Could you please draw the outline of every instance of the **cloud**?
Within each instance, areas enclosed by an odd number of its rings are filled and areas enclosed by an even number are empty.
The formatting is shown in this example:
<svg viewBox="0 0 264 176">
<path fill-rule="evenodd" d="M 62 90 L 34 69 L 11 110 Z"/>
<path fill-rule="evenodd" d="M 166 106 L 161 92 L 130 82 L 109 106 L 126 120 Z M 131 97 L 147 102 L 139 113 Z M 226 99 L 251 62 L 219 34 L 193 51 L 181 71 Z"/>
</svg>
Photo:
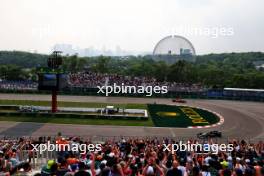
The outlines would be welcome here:
<svg viewBox="0 0 264 176">
<path fill-rule="evenodd" d="M 107 48 L 113 48 L 117 45 L 126 50 L 135 50 L 152 51 L 156 43 L 163 37 L 172 33 L 178 28 L 182 26 L 186 28 L 202 28 L 225 27 L 234 29 L 234 35 L 229 37 L 223 37 L 213 38 L 209 36 L 193 35 L 185 36 L 191 40 L 195 47 L 198 54 L 214 52 L 264 50 L 261 42 L 261 38 L 264 24 L 262 19 L 263 15 L 263 8 L 264 4 L 262 0 L 184 0 L 106 0 L 1 0 L 0 3 L 0 21 L 1 25 L 0 32 L 0 48 L 8 50 L 35 50 L 48 53 L 51 47 L 56 43 L 68 43 L 79 46 L 83 48 L 93 46 L 99 48 L 103 46 Z"/>
</svg>

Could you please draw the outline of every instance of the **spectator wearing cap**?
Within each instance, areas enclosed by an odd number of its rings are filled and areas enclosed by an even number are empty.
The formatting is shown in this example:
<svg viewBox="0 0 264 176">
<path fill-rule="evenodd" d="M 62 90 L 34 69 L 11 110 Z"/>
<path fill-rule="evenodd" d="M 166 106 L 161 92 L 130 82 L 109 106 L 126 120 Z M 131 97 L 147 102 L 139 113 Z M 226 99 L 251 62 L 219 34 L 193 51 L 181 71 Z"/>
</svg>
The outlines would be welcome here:
<svg viewBox="0 0 264 176">
<path fill-rule="evenodd" d="M 54 160 L 50 160 L 46 163 L 48 164 L 42 168 L 41 171 L 41 175 L 44 176 L 50 176 L 52 173 L 52 166 L 55 165 L 55 161 Z"/>
<path fill-rule="evenodd" d="M 221 162 L 220 163 L 223 169 L 227 169 L 229 165 L 229 162 L 225 160 L 224 160 Z"/>
<path fill-rule="evenodd" d="M 245 166 L 241 161 L 241 158 L 237 157 L 236 158 L 236 163 L 235 168 L 236 168 L 240 169 L 243 173 L 244 175 L 246 167 Z"/>
</svg>

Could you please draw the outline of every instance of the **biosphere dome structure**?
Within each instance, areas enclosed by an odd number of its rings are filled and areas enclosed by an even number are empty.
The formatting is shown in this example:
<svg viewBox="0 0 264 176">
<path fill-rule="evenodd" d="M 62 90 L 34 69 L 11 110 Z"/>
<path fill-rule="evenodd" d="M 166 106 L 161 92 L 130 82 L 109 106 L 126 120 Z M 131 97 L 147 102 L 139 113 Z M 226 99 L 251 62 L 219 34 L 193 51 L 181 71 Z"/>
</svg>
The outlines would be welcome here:
<svg viewBox="0 0 264 176">
<path fill-rule="evenodd" d="M 168 63 L 172 64 L 178 61 L 178 60 L 195 61 L 195 50 L 192 44 L 189 40 L 184 37 L 176 35 L 172 35 L 174 36 L 168 36 L 160 40 L 156 45 L 153 52 L 153 56 L 154 60 L 162 60 Z"/>
</svg>

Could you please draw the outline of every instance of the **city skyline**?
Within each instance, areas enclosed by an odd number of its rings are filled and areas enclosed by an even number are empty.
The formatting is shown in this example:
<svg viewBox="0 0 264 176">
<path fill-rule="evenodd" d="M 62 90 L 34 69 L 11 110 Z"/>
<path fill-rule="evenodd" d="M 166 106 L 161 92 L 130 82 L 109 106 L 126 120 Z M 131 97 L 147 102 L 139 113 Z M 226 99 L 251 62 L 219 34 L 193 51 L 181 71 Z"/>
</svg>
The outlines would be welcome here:
<svg viewBox="0 0 264 176">
<path fill-rule="evenodd" d="M 56 44 L 52 47 L 51 51 L 55 50 L 62 51 L 64 55 L 73 55 L 77 54 L 77 55 L 82 57 L 87 56 L 97 56 L 101 55 L 110 56 L 119 56 L 138 55 L 147 55 L 152 54 L 152 52 L 142 51 L 130 51 L 122 49 L 119 45 L 115 46 L 115 49 L 107 48 L 104 46 L 103 46 L 100 48 L 96 48 L 93 46 L 86 47 L 84 48 L 80 48 L 79 46 L 75 46 L 71 44 L 61 43 L 57 44 Z"/>
</svg>

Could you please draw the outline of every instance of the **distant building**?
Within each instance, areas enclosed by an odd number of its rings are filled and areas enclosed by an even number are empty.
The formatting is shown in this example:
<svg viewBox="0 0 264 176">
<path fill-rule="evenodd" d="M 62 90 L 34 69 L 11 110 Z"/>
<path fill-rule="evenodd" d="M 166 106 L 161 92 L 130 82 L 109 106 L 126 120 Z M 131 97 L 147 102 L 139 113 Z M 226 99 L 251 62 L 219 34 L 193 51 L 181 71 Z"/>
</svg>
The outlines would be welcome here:
<svg viewBox="0 0 264 176">
<path fill-rule="evenodd" d="M 264 70 L 264 61 L 260 60 L 261 61 L 254 61 L 253 63 L 256 69 L 259 70 Z"/>
<path fill-rule="evenodd" d="M 256 66 L 256 69 L 259 70 L 263 70 L 264 68 L 264 64 Z"/>
<path fill-rule="evenodd" d="M 73 48 L 71 44 L 55 44 L 53 48 L 54 52 L 55 50 L 60 51 L 62 51 L 63 55 L 71 55 L 76 54 L 76 52 Z"/>
<path fill-rule="evenodd" d="M 150 54 L 147 52 L 139 52 L 122 50 L 120 46 L 116 46 L 115 50 L 112 50 L 108 49 L 104 46 L 100 49 L 95 49 L 94 47 L 84 48 L 74 47 L 70 44 L 56 44 L 55 46 L 54 44 L 53 50 L 58 50 L 63 52 L 63 55 L 72 55 L 77 54 L 82 57 L 85 56 L 97 56 L 101 55 L 108 56 L 122 56 L 137 55 L 142 54 L 140 55 Z"/>
</svg>

